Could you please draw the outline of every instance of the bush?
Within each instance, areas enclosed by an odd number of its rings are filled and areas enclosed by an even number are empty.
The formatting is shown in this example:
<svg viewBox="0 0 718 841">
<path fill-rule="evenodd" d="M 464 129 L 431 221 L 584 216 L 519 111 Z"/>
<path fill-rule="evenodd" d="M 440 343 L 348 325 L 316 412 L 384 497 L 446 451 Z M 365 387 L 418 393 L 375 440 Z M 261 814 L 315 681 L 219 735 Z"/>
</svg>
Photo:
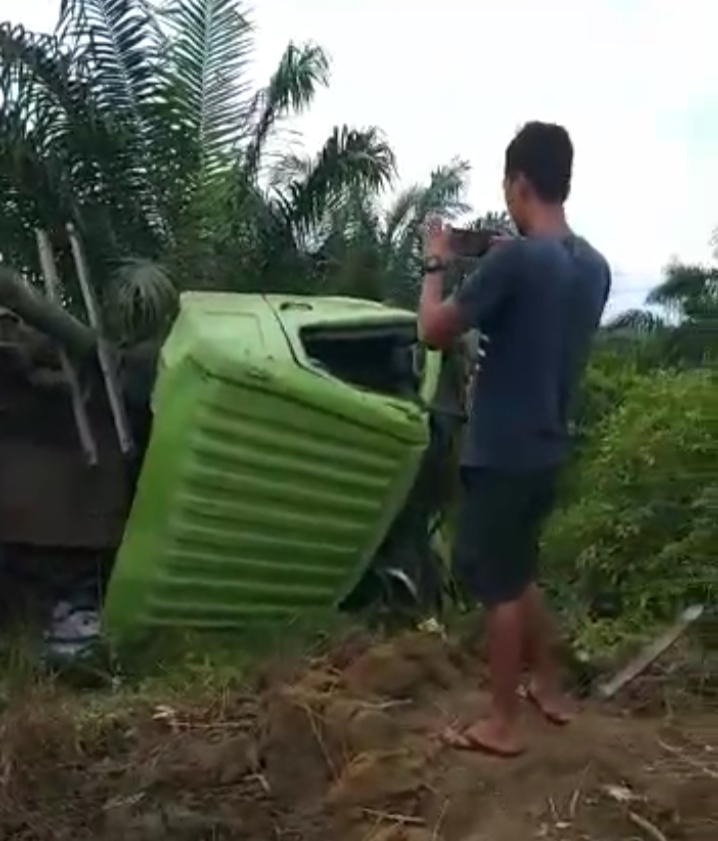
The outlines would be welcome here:
<svg viewBox="0 0 718 841">
<path fill-rule="evenodd" d="M 606 414 L 585 441 L 578 463 L 571 467 L 570 494 L 549 524 L 545 541 L 547 583 L 560 608 L 592 627 L 622 635 L 672 616 L 681 607 L 694 602 L 714 601 L 718 593 L 718 383 L 709 371 L 635 377 L 620 406 Z"/>
<path fill-rule="evenodd" d="M 607 349 L 595 351 L 588 367 L 572 414 L 575 435 L 579 446 L 592 436 L 598 425 L 624 403 L 633 387 L 643 380 L 638 374 L 632 359 Z"/>
<path fill-rule="evenodd" d="M 572 411 L 571 432 L 573 443 L 571 456 L 562 476 L 559 491 L 560 500 L 573 500 L 580 491 L 581 470 L 584 452 L 590 448 L 608 418 L 626 401 L 634 386 L 642 381 L 631 358 L 607 348 L 599 347 L 594 351 Z"/>
</svg>

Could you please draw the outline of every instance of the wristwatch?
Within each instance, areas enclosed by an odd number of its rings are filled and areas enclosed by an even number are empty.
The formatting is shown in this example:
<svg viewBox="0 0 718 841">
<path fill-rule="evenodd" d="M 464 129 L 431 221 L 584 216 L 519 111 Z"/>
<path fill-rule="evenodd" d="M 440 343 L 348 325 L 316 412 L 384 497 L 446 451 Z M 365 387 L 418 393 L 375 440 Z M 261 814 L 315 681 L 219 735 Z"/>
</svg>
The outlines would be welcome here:
<svg viewBox="0 0 718 841">
<path fill-rule="evenodd" d="M 437 257 L 428 257 L 423 264 L 423 274 L 433 274 L 445 272 L 449 266 Z"/>
</svg>

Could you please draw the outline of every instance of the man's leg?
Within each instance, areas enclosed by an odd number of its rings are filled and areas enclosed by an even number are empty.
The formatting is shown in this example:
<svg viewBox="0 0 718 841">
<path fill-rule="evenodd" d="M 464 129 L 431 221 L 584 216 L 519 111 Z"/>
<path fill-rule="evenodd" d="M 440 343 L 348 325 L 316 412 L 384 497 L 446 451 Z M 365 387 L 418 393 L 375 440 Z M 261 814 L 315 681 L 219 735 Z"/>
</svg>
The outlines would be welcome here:
<svg viewBox="0 0 718 841">
<path fill-rule="evenodd" d="M 519 729 L 520 704 L 517 692 L 521 677 L 527 632 L 524 626 L 526 613 L 522 599 L 523 592 L 530 580 L 530 560 L 523 549 L 528 543 L 521 536 L 523 492 L 521 480 L 511 475 L 481 469 L 465 471 L 463 494 L 455 543 L 455 559 L 456 571 L 472 597 L 486 606 L 488 630 L 488 653 L 491 690 L 491 707 L 489 715 L 465 730 L 456 743 L 457 747 L 487 749 L 498 754 L 510 756 L 522 752 L 524 745 Z"/>
<path fill-rule="evenodd" d="M 525 629 L 524 648 L 526 663 L 531 675 L 531 682 L 527 691 L 549 720 L 557 724 L 567 724 L 573 716 L 573 707 L 562 692 L 560 674 L 556 656 L 558 645 L 557 629 L 539 586 L 535 581 L 539 565 L 539 548 L 542 529 L 554 506 L 557 471 L 550 469 L 536 473 L 531 503 L 527 515 L 529 525 L 527 532 L 530 542 L 527 550 L 532 560 L 531 576 L 532 582 L 525 590 L 521 598 Z"/>
<path fill-rule="evenodd" d="M 503 754 L 511 755 L 521 752 L 525 746 L 519 730 L 519 698 L 517 692 L 521 678 L 525 634 L 523 605 L 519 599 L 498 604 L 488 610 L 488 659 L 491 695 L 491 709 L 488 717 L 476 723 L 466 731 L 467 736 L 478 743 Z"/>
<path fill-rule="evenodd" d="M 524 642 L 526 663 L 536 686 L 547 691 L 551 691 L 557 688 L 559 682 L 558 669 L 555 657 L 556 634 L 553 620 L 549 613 L 539 586 L 533 582 L 522 596 L 522 609 L 524 613 L 524 625 L 526 633 Z"/>
<path fill-rule="evenodd" d="M 576 713 L 570 700 L 563 694 L 556 654 L 558 639 L 555 624 L 538 585 L 534 583 L 527 589 L 522 597 L 522 609 L 524 616 L 524 648 L 526 660 L 531 676 L 531 681 L 528 690 L 534 700 L 549 719 L 558 724 L 568 724 Z"/>
</svg>

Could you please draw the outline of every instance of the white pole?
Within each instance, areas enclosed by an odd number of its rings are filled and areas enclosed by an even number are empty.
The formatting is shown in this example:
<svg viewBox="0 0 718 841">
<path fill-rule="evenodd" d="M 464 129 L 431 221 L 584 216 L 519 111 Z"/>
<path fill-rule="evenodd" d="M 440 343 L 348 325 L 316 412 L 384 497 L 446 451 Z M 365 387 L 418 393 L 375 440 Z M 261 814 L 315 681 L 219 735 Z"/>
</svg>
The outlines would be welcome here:
<svg viewBox="0 0 718 841">
<path fill-rule="evenodd" d="M 99 363 L 101 368 L 120 447 L 124 455 L 130 455 L 135 448 L 118 379 L 116 370 L 109 346 L 103 335 L 100 313 L 90 281 L 87 264 L 79 237 L 74 226 L 69 222 L 66 227 L 72 250 L 80 285 L 91 326 L 96 331 Z"/>
<path fill-rule="evenodd" d="M 98 462 L 98 451 L 81 391 L 77 374 L 66 353 L 63 349 L 59 348 L 59 356 L 63 373 L 70 387 L 73 413 L 80 441 L 86 460 L 90 466 L 96 466 Z M 41 230 L 35 230 L 41 266 L 44 278 L 47 297 L 55 302 L 59 300 L 58 290 L 59 280 L 50 241 L 46 232 Z"/>
</svg>

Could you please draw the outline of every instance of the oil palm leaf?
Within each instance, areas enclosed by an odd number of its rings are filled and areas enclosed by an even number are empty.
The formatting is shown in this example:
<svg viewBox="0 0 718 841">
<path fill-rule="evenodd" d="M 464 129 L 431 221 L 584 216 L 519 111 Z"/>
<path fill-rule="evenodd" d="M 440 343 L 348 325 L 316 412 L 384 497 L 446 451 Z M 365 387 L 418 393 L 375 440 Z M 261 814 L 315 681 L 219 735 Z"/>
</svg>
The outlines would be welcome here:
<svg viewBox="0 0 718 841">
<path fill-rule="evenodd" d="M 158 69 L 157 55 L 153 49 L 154 22 L 146 5 L 135 0 L 62 0 L 57 31 L 63 41 L 79 52 L 78 57 L 92 73 L 93 86 L 99 103 L 125 116 L 131 116 L 137 130 L 146 131 L 143 105 L 154 97 L 156 76 Z"/>
<path fill-rule="evenodd" d="M 466 161 L 456 159 L 449 164 L 438 168 L 431 174 L 429 184 L 424 187 L 416 186 L 401 194 L 387 214 L 383 241 L 384 261 L 387 267 L 386 296 L 392 300 L 406 304 L 411 303 L 416 294 L 421 256 L 421 228 L 427 217 L 436 213 L 450 220 L 466 212 L 469 208 L 464 199 L 470 166 Z"/>
<path fill-rule="evenodd" d="M 103 303 L 110 318 L 108 325 L 114 334 L 132 343 L 160 335 L 166 332 L 176 313 L 178 304 L 178 291 L 162 266 L 154 261 L 137 258 L 129 258 L 120 262 L 115 268 L 112 283 L 108 285 Z"/>
<path fill-rule="evenodd" d="M 278 122 L 285 117 L 298 115 L 310 105 L 318 88 L 327 85 L 329 74 L 329 62 L 323 50 L 313 43 L 299 44 L 289 43 L 267 86 L 254 95 L 245 125 L 247 143 L 243 157 L 243 177 L 247 180 L 255 179 L 259 171 L 263 152 Z"/>
<path fill-rule="evenodd" d="M 250 106 L 248 66 L 254 48 L 254 30 L 251 22 L 238 0 L 171 0 L 161 6 L 161 19 L 166 32 L 165 60 L 163 98 L 166 106 L 173 110 L 175 129 L 190 140 L 193 156 L 191 163 L 193 180 L 197 183 L 225 168 L 236 150 Z"/>
<path fill-rule="evenodd" d="M 164 185 L 167 181 L 165 161 L 157 158 L 158 135 L 163 136 L 170 124 L 157 119 L 158 84 L 162 76 L 162 40 L 155 15 L 144 0 L 62 0 L 57 32 L 63 43 L 72 49 L 74 70 L 90 81 L 95 109 L 95 119 L 84 124 L 102 158 L 101 172 L 113 182 L 112 195 L 125 197 L 124 205 L 134 205 L 158 237 L 167 241 L 172 237 L 167 217 Z"/>
<path fill-rule="evenodd" d="M 662 306 L 681 317 L 692 319 L 718 319 L 718 269 L 701 265 L 680 264 L 675 261 L 667 267 L 665 280 L 651 291 L 647 299 L 648 304 Z"/>
<path fill-rule="evenodd" d="M 666 323 L 664 318 L 656 313 L 648 310 L 638 308 L 627 310 L 619 314 L 606 323 L 605 331 L 614 333 L 631 334 L 638 336 L 650 335 L 666 328 Z"/>
<path fill-rule="evenodd" d="M 287 224 L 296 234 L 299 239 L 303 239 L 342 205 L 352 193 L 359 192 L 374 194 L 389 185 L 395 174 L 395 159 L 392 150 L 376 128 L 358 130 L 344 126 L 335 128 L 311 163 L 300 177 L 292 180 L 277 190 L 276 199 L 283 208 Z"/>
</svg>

